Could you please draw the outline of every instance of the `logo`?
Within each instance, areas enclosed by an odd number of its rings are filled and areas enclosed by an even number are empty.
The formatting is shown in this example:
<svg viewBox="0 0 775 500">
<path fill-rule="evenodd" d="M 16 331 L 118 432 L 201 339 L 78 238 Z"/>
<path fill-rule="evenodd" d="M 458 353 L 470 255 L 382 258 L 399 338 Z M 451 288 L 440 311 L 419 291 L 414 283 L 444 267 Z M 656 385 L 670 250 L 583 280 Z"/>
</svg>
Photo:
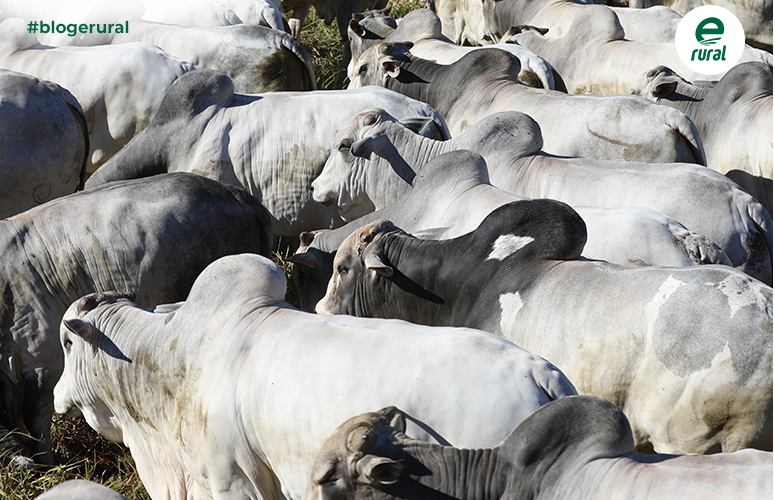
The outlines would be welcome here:
<svg viewBox="0 0 775 500">
<path fill-rule="evenodd" d="M 734 14 L 726 9 L 716 6 L 703 6 L 692 10 L 682 19 L 677 28 L 675 40 L 676 49 L 681 60 L 690 70 L 703 75 L 718 75 L 724 73 L 733 67 L 741 57 L 745 42 L 744 32 L 741 24 Z"/>
</svg>

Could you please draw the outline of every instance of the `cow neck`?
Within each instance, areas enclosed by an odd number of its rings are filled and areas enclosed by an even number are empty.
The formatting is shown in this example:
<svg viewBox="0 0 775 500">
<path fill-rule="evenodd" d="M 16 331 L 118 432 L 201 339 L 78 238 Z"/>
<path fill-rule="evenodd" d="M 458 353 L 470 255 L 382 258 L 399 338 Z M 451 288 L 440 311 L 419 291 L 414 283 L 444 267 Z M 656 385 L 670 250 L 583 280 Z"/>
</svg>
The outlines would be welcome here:
<svg viewBox="0 0 775 500">
<path fill-rule="evenodd" d="M 708 95 L 710 88 L 703 87 L 691 84 L 683 81 L 679 81 L 674 94 L 666 98 L 658 98 L 657 103 L 677 109 L 687 115 L 690 119 L 695 120 L 697 116 L 698 107 Z"/>
<path fill-rule="evenodd" d="M 372 173 L 373 177 L 367 184 L 367 193 L 377 209 L 382 209 L 392 204 L 409 190 L 411 183 L 424 165 L 450 148 L 449 141 L 440 141 L 425 137 L 415 133 L 403 126 L 395 125 L 389 131 L 389 141 L 392 151 L 377 151 L 382 168 L 374 168 L 370 165 L 366 164 L 366 171 Z M 391 175 L 382 175 L 379 171 L 389 170 Z"/>
<path fill-rule="evenodd" d="M 458 91 L 442 91 L 447 85 L 449 81 L 454 81 L 454 65 L 441 65 L 434 62 L 408 55 L 408 62 L 402 60 L 399 64 L 401 69 L 398 78 L 388 77 L 385 87 L 389 89 L 428 104 L 444 115 L 458 97 Z"/>
<path fill-rule="evenodd" d="M 507 484 L 508 474 L 504 473 L 504 467 L 499 458 L 499 448 L 495 448 L 472 450 L 443 446 L 408 439 L 400 445 L 401 452 L 390 457 L 396 459 L 405 459 L 407 462 L 406 473 L 412 479 L 400 481 L 394 488 L 386 488 L 387 491 L 401 498 L 453 499 L 479 500 L 498 499 L 504 495 Z M 402 493 L 412 494 L 402 497 Z"/>
<path fill-rule="evenodd" d="M 149 394 L 146 390 L 148 380 L 167 379 L 166 393 L 161 397 L 174 397 L 177 388 L 174 383 L 184 378 L 182 373 L 169 374 L 172 337 L 161 328 L 170 317 L 166 314 L 155 314 L 128 303 L 117 303 L 104 308 L 93 321 L 99 339 L 97 355 L 103 368 L 100 372 L 96 373 L 92 381 L 95 386 L 100 387 L 99 394 L 124 425 L 129 425 L 132 421 L 158 428 L 159 423 L 168 420 L 165 416 L 171 405 L 148 404 Z M 180 364 L 175 363 L 174 371 Z"/>
<path fill-rule="evenodd" d="M 458 290 L 447 281 L 450 276 L 459 275 L 453 267 L 466 264 L 459 259 L 446 259 L 441 256 L 456 252 L 455 248 L 448 250 L 449 241 L 455 241 L 460 246 L 459 238 L 454 240 L 440 241 L 417 239 L 403 233 L 391 233 L 383 235 L 377 240 L 387 263 L 393 267 L 395 273 L 389 278 L 379 277 L 376 284 L 366 284 L 366 280 L 359 280 L 359 285 L 363 287 L 356 296 L 356 315 L 389 318 L 399 317 L 410 322 L 435 326 L 449 326 L 451 321 L 450 306 L 459 309 L 464 306 L 457 304 L 457 291 L 451 292 L 448 297 L 444 292 Z"/>
</svg>

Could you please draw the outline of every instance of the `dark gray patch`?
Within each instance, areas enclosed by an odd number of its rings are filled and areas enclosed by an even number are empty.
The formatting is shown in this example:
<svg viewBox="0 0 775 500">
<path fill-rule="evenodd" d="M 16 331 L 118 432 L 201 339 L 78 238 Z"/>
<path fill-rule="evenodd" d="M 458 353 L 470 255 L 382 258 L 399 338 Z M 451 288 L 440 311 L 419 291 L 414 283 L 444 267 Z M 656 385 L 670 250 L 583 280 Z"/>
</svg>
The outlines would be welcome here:
<svg viewBox="0 0 775 500">
<path fill-rule="evenodd" d="M 660 360 L 671 372 L 680 377 L 686 377 L 697 371 L 711 368 L 714 358 L 729 344 L 732 366 L 737 373 L 736 379 L 741 382 L 753 375 L 760 361 L 765 358 L 765 350 L 771 347 L 772 340 L 763 338 L 761 332 L 768 331 L 765 325 L 754 324 L 758 315 L 747 314 L 754 306 L 746 306 L 737 311 L 734 320 L 729 319 L 732 313 L 728 298 L 715 285 L 697 284 L 682 284 L 660 308 L 654 327 L 653 346 Z M 696 315 L 698 298 L 702 300 L 702 312 L 713 312 Z M 735 325 L 750 325 L 746 329 Z M 725 321 L 718 320 L 727 317 Z"/>
</svg>

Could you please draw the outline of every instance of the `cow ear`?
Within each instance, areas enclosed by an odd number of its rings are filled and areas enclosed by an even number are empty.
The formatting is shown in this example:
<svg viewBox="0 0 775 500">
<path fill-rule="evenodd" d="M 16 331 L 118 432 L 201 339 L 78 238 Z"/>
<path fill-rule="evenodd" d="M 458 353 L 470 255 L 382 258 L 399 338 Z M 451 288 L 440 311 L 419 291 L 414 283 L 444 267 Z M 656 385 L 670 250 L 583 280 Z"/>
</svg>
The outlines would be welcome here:
<svg viewBox="0 0 775 500">
<path fill-rule="evenodd" d="M 394 271 L 392 267 L 383 262 L 382 257 L 375 252 L 370 252 L 364 257 L 364 262 L 367 269 L 374 271 L 381 275 L 385 277 L 391 277 Z"/>
<path fill-rule="evenodd" d="M 309 268 L 316 269 L 319 267 L 319 260 L 316 255 L 312 252 L 303 252 L 292 256 L 287 259 L 290 262 L 294 264 L 304 266 Z"/>
<path fill-rule="evenodd" d="M 93 330 L 92 329 L 92 325 L 88 323 L 78 319 L 64 319 L 63 323 L 68 330 L 82 338 L 88 343 L 91 343 Z"/>
<path fill-rule="evenodd" d="M 355 142 L 351 145 L 350 151 L 353 156 L 361 158 L 369 159 L 372 153 L 376 151 L 380 145 L 380 141 L 379 137 L 385 137 L 383 136 L 378 136 L 376 137 L 367 137 Z"/>
<path fill-rule="evenodd" d="M 678 82 L 676 79 L 664 78 L 666 79 L 659 79 L 654 82 L 651 89 L 651 96 L 659 98 L 665 98 L 670 96 L 674 94 L 676 90 Z"/>
<path fill-rule="evenodd" d="M 440 135 L 438 127 L 432 117 L 415 117 L 402 120 L 400 122 L 415 133 L 427 137 L 431 137 Z"/>
<path fill-rule="evenodd" d="M 360 38 L 363 38 L 365 35 L 365 31 L 359 22 L 363 17 L 363 15 L 353 14 L 348 26 L 353 33 Z M 359 18 L 356 18 L 356 15 L 358 15 Z"/>
<path fill-rule="evenodd" d="M 360 474 L 359 481 L 375 486 L 380 485 L 388 485 L 395 484 L 401 477 L 405 469 L 406 463 L 404 460 L 392 460 L 385 457 L 381 457 L 373 455 L 367 455 L 358 462 L 357 468 Z"/>
<path fill-rule="evenodd" d="M 381 63 L 382 69 L 384 73 L 392 78 L 397 78 L 400 73 L 400 69 L 398 61 L 397 61 L 391 57 L 382 60 Z"/>
</svg>

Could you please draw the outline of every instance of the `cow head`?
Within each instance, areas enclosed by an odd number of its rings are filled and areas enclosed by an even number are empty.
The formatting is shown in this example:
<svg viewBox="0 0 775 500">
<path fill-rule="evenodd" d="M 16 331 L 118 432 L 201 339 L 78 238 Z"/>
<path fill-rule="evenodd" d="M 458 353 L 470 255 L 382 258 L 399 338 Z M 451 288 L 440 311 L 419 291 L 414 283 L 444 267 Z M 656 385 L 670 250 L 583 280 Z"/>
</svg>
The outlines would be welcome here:
<svg viewBox="0 0 775 500">
<path fill-rule="evenodd" d="M 135 298 L 133 293 L 106 292 L 87 295 L 72 304 L 64 314 L 60 330 L 60 339 L 64 354 L 64 370 L 54 389 L 54 406 L 57 413 L 73 415 L 83 414 L 90 426 L 113 441 L 121 442 L 121 431 L 112 424 L 113 414 L 92 389 L 92 366 L 100 350 L 113 351 L 114 344 L 105 345 L 103 336 L 98 326 L 97 317 L 103 307 L 118 302 L 130 302 Z"/>
<path fill-rule="evenodd" d="M 325 293 L 327 285 L 330 279 L 334 256 L 334 252 L 326 252 L 312 246 L 314 241 L 314 233 L 305 232 L 300 235 L 300 245 L 296 253 L 287 260 L 292 263 L 291 276 L 300 294 L 301 309 L 308 312 L 314 312 L 316 303 Z"/>
<path fill-rule="evenodd" d="M 368 498 L 396 498 L 378 489 L 397 483 L 404 474 L 406 463 L 404 459 L 389 458 L 394 452 L 399 451 L 401 441 L 407 439 L 403 434 L 406 426 L 405 415 L 395 407 L 387 407 L 378 412 L 359 415 L 346 421 L 325 441 L 314 463 L 309 484 L 304 496 L 305 500 L 319 499 Z M 363 491 L 364 487 L 370 491 Z"/>
<path fill-rule="evenodd" d="M 351 59 L 348 65 L 347 72 L 348 77 L 352 80 L 357 60 L 365 50 L 384 39 L 397 28 L 397 23 L 393 18 L 389 17 L 391 8 L 386 6 L 384 9 L 352 14 L 352 18 L 349 22 L 347 30 L 351 53 Z"/>
<path fill-rule="evenodd" d="M 646 72 L 643 77 L 638 87 L 632 89 L 631 93 L 647 98 L 656 102 L 661 98 L 667 98 L 674 94 L 680 82 L 688 83 L 671 69 L 665 66 L 660 65 Z"/>
<path fill-rule="evenodd" d="M 430 118 L 420 117 L 399 122 L 384 110 L 372 109 L 360 113 L 343 125 L 337 133 L 331 152 L 321 173 L 312 183 L 313 199 L 325 205 L 337 202 L 340 216 L 348 222 L 385 206 L 406 190 L 414 177 L 414 172 L 405 164 L 393 141 L 403 134 L 433 136 L 440 132 L 436 123 Z M 384 174 L 392 169 L 398 176 Z"/>
<path fill-rule="evenodd" d="M 356 62 L 348 89 L 364 87 L 370 85 L 376 85 L 388 87 L 388 78 L 398 78 L 401 71 L 400 62 L 409 62 L 409 51 L 413 46 L 412 42 L 406 41 L 404 42 L 392 42 L 382 43 L 368 49 L 360 56 Z"/>
<path fill-rule="evenodd" d="M 381 277 L 389 278 L 393 273 L 393 268 L 385 262 L 385 258 L 380 247 L 376 244 L 379 239 L 386 234 L 401 231 L 388 220 L 378 220 L 360 228 L 345 239 L 337 251 L 333 265 L 333 274 L 328 284 L 325 296 L 318 303 L 315 309 L 318 314 L 347 314 L 356 315 L 360 302 L 365 299 L 359 296 L 359 280 L 377 279 Z"/>
</svg>

